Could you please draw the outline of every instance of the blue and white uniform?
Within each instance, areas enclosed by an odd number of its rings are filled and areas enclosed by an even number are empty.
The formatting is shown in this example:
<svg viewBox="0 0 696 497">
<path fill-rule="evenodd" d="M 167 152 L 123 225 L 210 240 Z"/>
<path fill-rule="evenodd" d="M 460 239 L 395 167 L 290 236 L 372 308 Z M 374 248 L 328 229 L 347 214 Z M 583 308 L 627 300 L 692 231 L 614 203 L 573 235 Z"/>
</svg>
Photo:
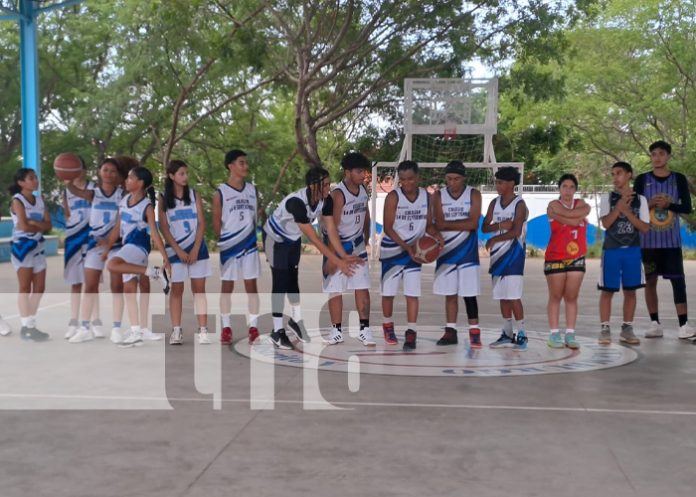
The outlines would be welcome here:
<svg viewBox="0 0 696 497">
<path fill-rule="evenodd" d="M 198 213 L 196 201 L 196 192 L 189 188 L 190 202 L 187 206 L 183 199 L 174 198 L 174 208 L 168 208 L 163 204 L 169 230 L 177 245 L 186 252 L 190 253 L 194 246 L 198 227 Z M 165 249 L 171 264 L 171 274 L 170 281 L 175 282 L 183 282 L 188 279 L 194 279 L 207 278 L 212 274 L 207 243 L 203 240 L 199 249 L 197 260 L 189 264 L 182 263 L 171 246 L 166 245 Z M 160 202 L 164 202 L 164 198 L 160 196 Z"/>
<path fill-rule="evenodd" d="M 385 234 L 381 240 L 380 249 L 380 260 L 382 264 L 381 279 L 381 292 L 383 296 L 394 296 L 398 293 L 399 284 L 403 278 L 403 292 L 405 296 L 419 297 L 421 293 L 421 264 L 415 261 L 397 244 Z M 393 229 L 406 244 L 411 245 L 425 235 L 430 210 L 429 203 L 429 196 L 424 188 L 419 187 L 416 199 L 412 203 L 400 189 L 393 190 L 397 196 L 397 204 Z"/>
<path fill-rule="evenodd" d="M 86 254 L 83 267 L 100 271 L 104 270 L 105 262 L 102 260 L 103 248 L 98 246 L 98 242 L 106 239 L 113 228 L 115 224 L 123 194 L 123 189 L 119 186 L 113 191 L 111 195 L 107 195 L 100 186 L 94 188 L 94 194 L 91 205 L 89 220 L 89 235 Z M 110 259 L 121 247 L 120 240 L 112 248 L 107 259 Z"/>
<path fill-rule="evenodd" d="M 69 216 L 66 222 L 66 232 L 64 254 L 64 279 L 67 284 L 71 285 L 84 283 L 84 258 L 86 254 L 89 237 L 89 231 L 90 209 L 91 205 L 89 201 L 74 194 L 66 188 L 65 193 L 65 198 L 69 212 Z M 87 182 L 85 189 L 90 190 L 94 190 L 95 186 L 93 182 Z"/>
<path fill-rule="evenodd" d="M 471 231 L 443 231 L 441 234 L 445 240 L 445 244 L 440 255 L 437 260 L 433 288 L 433 293 L 437 295 L 457 295 L 461 297 L 470 297 L 480 295 L 480 264 L 478 250 L 478 237 L 477 230 Z M 443 214 L 445 221 L 462 221 L 470 218 L 473 188 L 468 185 L 458 198 L 453 197 L 447 188 L 439 190 Z"/>
<path fill-rule="evenodd" d="M 15 270 L 22 268 L 33 268 L 33 273 L 38 273 L 46 269 L 46 261 L 44 247 L 44 237 L 42 233 L 38 232 L 29 232 L 18 229 L 18 218 L 15 212 L 11 208 L 11 216 L 13 223 L 13 228 L 11 248 L 11 260 Z M 11 197 L 21 202 L 24 207 L 27 220 L 43 221 L 46 208 L 42 196 L 34 196 L 32 202 L 24 197 L 20 192 Z"/>
<path fill-rule="evenodd" d="M 149 198 L 145 196 L 133 205 L 129 205 L 132 194 L 127 194 L 121 201 L 119 206 L 120 226 L 120 235 L 123 245 L 114 256 L 122 259 L 126 262 L 146 267 L 148 264 L 148 256 L 151 249 L 151 243 L 148 222 L 147 224 L 146 209 L 152 205 Z M 140 276 L 137 274 L 123 274 L 123 281 L 125 282 Z"/>
<path fill-rule="evenodd" d="M 249 280 L 260 278 L 260 262 L 258 252 L 256 233 L 257 219 L 257 193 L 256 188 L 253 184 L 245 182 L 243 187 L 240 191 L 226 183 L 218 187 L 221 203 L 221 230 L 218 245 L 220 253 L 221 280 L 226 281 Z"/>
<path fill-rule="evenodd" d="M 496 243 L 491 247 L 489 272 L 492 276 L 493 282 L 493 300 L 517 300 L 522 298 L 523 288 L 523 277 L 526 255 L 526 238 L 528 210 L 521 196 L 517 196 L 506 206 L 502 206 L 502 197 L 498 196 L 495 201 L 492 219 L 493 224 L 505 221 L 513 221 L 518 207 L 524 210 L 524 222 L 519 236 L 515 238 Z M 500 229 L 495 235 L 505 234 L 508 230 Z"/>
<path fill-rule="evenodd" d="M 345 201 L 337 230 L 345 253 L 351 255 L 358 255 L 365 263 L 354 267 L 353 275 L 347 276 L 339 270 L 331 274 L 324 272 L 323 289 L 324 293 L 340 293 L 351 290 L 370 289 L 369 269 L 367 259 L 366 243 L 364 237 L 364 227 L 368 209 L 369 196 L 366 189 L 363 185 L 359 185 L 357 194 L 352 193 L 342 180 L 334 190 L 341 193 Z M 328 236 L 325 235 L 324 242 L 330 246 Z M 324 264 L 328 261 L 323 257 Z"/>
</svg>

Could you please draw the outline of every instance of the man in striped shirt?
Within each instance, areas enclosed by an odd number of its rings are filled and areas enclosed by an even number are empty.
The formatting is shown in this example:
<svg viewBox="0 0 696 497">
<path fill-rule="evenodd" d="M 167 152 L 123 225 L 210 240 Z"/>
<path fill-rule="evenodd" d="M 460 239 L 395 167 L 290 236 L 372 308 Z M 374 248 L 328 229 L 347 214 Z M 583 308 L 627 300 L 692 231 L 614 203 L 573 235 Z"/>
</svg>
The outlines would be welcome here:
<svg viewBox="0 0 696 497">
<path fill-rule="evenodd" d="M 659 275 L 671 281 L 679 325 L 679 338 L 686 339 L 696 337 L 696 330 L 688 324 L 686 289 L 681 242 L 679 215 L 692 213 L 692 206 L 688 183 L 684 175 L 670 170 L 668 164 L 671 157 L 671 144 L 661 140 L 651 144 L 649 148 L 652 166 L 652 171 L 639 175 L 634 182 L 634 191 L 648 199 L 650 214 L 650 230 L 646 233 L 641 233 L 641 250 L 646 279 L 645 297 L 652 324 L 646 334 L 646 338 L 657 338 L 663 336 L 663 330 L 659 320 L 658 309 L 657 282 Z"/>
</svg>

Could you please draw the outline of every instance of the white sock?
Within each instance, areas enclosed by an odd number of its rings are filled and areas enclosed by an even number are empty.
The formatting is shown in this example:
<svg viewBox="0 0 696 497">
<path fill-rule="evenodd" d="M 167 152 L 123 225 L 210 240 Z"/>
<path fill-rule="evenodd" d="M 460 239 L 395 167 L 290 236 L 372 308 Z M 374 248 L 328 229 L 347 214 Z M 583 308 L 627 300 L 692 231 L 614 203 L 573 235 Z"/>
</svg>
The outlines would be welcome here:
<svg viewBox="0 0 696 497">
<path fill-rule="evenodd" d="M 302 319 L 301 314 L 301 308 L 299 304 L 295 305 L 291 305 L 292 312 L 292 319 L 296 322 L 301 320 Z"/>
<path fill-rule="evenodd" d="M 475 324 L 470 324 L 469 326 L 469 330 L 475 329 L 479 329 L 479 324 L 477 323 Z"/>
<path fill-rule="evenodd" d="M 131 326 L 131 331 L 134 332 L 140 332 L 141 330 L 139 326 Z"/>
<path fill-rule="evenodd" d="M 505 319 L 504 322 L 503 329 L 504 333 L 508 336 L 512 336 L 513 332 L 513 328 L 512 319 Z"/>
<path fill-rule="evenodd" d="M 33 316 L 29 316 L 29 326 L 32 327 L 36 327 L 36 315 L 31 315 Z"/>
<path fill-rule="evenodd" d="M 416 325 L 416 323 L 408 322 L 407 325 L 407 329 L 409 329 L 415 331 Z"/>
<path fill-rule="evenodd" d="M 446 327 L 452 328 L 456 329 L 456 323 L 446 323 Z"/>
<path fill-rule="evenodd" d="M 249 314 L 248 319 L 248 326 L 251 327 L 257 327 L 258 315 L 256 314 Z"/>
<path fill-rule="evenodd" d="M 550 333 L 552 334 L 560 332 L 559 331 L 559 329 L 550 329 Z"/>
<path fill-rule="evenodd" d="M 274 331 L 279 331 L 277 330 L 283 329 L 283 317 L 275 317 L 275 316 L 271 319 L 273 319 L 273 327 Z"/>
<path fill-rule="evenodd" d="M 30 323 L 31 321 L 30 317 L 23 317 L 19 320 L 21 321 L 21 326 L 24 327 L 30 327 Z"/>
<path fill-rule="evenodd" d="M 575 333 L 575 329 L 566 329 L 565 333 L 567 334 L 565 335 L 570 334 L 571 334 Z"/>
<path fill-rule="evenodd" d="M 231 327 L 231 314 L 221 314 L 222 325 L 223 329 L 225 327 Z"/>
<path fill-rule="evenodd" d="M 173 329 L 173 331 L 180 331 L 180 333 L 182 329 L 181 326 L 174 326 Z"/>
<path fill-rule="evenodd" d="M 524 331 L 524 319 L 520 320 L 517 320 L 516 322 L 518 331 Z"/>
</svg>

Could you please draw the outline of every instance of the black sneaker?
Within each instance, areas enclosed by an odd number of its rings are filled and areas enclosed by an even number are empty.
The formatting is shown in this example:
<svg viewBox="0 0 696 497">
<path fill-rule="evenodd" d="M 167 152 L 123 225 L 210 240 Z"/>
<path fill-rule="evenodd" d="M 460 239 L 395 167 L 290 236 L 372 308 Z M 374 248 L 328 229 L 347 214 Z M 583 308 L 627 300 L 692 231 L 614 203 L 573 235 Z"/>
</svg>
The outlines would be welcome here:
<svg viewBox="0 0 696 497">
<path fill-rule="evenodd" d="M 289 327 L 291 332 L 300 342 L 305 343 L 309 343 L 311 340 L 302 320 L 295 322 L 291 317 L 288 322 Z"/>
<path fill-rule="evenodd" d="M 458 344 L 457 329 L 450 327 L 445 327 L 445 331 L 443 335 L 435 344 L 441 346 L 449 345 L 453 345 Z"/>
<path fill-rule="evenodd" d="M 21 338 L 24 340 L 29 340 L 39 342 L 43 342 L 49 340 L 50 335 L 39 330 L 33 327 L 22 327 L 20 333 Z"/>
<path fill-rule="evenodd" d="M 270 335 L 270 339 L 277 348 L 286 350 L 290 350 L 295 349 L 286 334 L 285 329 L 281 329 L 277 331 L 273 331 Z"/>
<path fill-rule="evenodd" d="M 405 333 L 405 338 L 403 346 L 403 350 L 407 351 L 416 349 L 416 339 L 417 335 L 414 330 L 409 329 Z"/>
</svg>

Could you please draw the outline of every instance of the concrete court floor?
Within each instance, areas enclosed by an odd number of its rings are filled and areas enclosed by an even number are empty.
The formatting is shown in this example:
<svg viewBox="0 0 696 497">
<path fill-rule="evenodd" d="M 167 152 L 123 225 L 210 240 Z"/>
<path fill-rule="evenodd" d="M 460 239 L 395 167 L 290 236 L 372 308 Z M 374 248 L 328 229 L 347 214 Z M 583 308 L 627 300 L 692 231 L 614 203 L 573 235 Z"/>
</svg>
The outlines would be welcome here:
<svg viewBox="0 0 696 497">
<path fill-rule="evenodd" d="M 319 375 L 322 396 L 343 409 L 326 411 L 302 409 L 303 373 L 300 368 L 278 367 L 275 372 L 276 402 L 273 410 L 250 410 L 250 360 L 224 348 L 220 356 L 222 404 L 216 411 L 211 397 L 195 392 L 192 340 L 177 349 L 158 343 L 118 353 L 116 367 L 106 374 L 99 370 L 102 350 L 111 352 L 115 346 L 101 341 L 72 347 L 63 341 L 65 307 L 56 306 L 40 315 L 39 325 L 55 338 L 46 344 L 18 344 L 18 319 L 9 319 L 16 333 L 0 340 L 0 347 L 14 352 L 0 356 L 0 497 L 29 496 L 295 496 L 300 495 L 373 496 L 657 496 L 692 496 L 696 485 L 696 346 L 676 339 L 676 322 L 669 284 L 659 284 L 665 339 L 642 342 L 638 360 L 625 366 L 593 372 L 497 378 L 412 377 L 361 375 L 360 390 L 352 394 L 343 373 L 321 371 Z M 546 288 L 540 259 L 529 259 L 524 300 L 528 330 L 546 330 Z M 594 336 L 598 327 L 597 260 L 590 263 L 580 299 L 579 335 Z M 442 300 L 429 294 L 433 266 L 424 269 L 420 324 L 442 325 Z M 44 386 L 63 376 L 95 385 L 96 399 L 73 399 L 69 388 L 56 397 Z M 165 397 L 141 400 L 117 394 L 121 385 L 141 384 L 145 392 L 162 391 L 161 372 L 150 367 L 165 355 Z M 303 256 L 300 277 L 302 292 L 320 291 L 317 256 Z M 489 299 L 490 283 L 485 276 L 480 307 L 482 325 L 494 328 L 499 322 L 497 305 Z M 50 257 L 47 292 L 63 292 L 61 259 Z M 16 286 L 11 265 L 0 264 L 0 288 L 9 293 Z M 639 295 L 636 328 L 640 336 L 648 323 L 642 291 Z M 692 305 L 696 287 L 696 262 L 686 262 L 687 283 Z M 375 331 L 380 327 L 379 293 L 374 291 L 372 321 Z M 264 262 L 260 291 L 270 291 L 270 275 Z M 405 320 L 403 299 L 396 298 L 396 320 Z M 192 305 L 186 300 L 184 325 L 191 330 Z M 163 317 L 154 318 L 157 332 L 169 329 Z M 42 360 L 17 360 L 27 349 Z M 378 266 L 372 265 L 373 288 L 377 289 Z M 265 332 L 271 322 L 267 317 L 260 322 Z M 208 290 L 218 290 L 213 277 Z M 49 359 L 55 356 L 63 358 L 57 365 Z"/>
</svg>

